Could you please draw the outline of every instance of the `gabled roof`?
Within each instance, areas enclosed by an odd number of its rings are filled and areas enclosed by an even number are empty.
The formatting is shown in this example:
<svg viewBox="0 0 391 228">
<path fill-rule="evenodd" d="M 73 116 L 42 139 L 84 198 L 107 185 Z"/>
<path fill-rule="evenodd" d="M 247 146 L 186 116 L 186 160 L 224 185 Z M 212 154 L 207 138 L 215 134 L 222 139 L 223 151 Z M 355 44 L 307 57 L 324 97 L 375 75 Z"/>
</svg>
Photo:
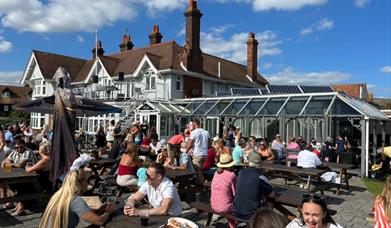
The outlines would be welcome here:
<svg viewBox="0 0 391 228">
<path fill-rule="evenodd" d="M 133 74 L 144 56 L 146 55 L 157 70 L 162 70 L 171 69 L 179 71 L 186 71 L 181 67 L 179 55 L 183 48 L 174 41 L 169 41 L 161 43 L 108 55 L 100 56 L 100 60 L 110 76 L 117 76 L 119 72 L 124 72 L 125 75 Z M 33 50 L 40 68 L 45 79 L 51 79 L 58 67 L 63 66 L 68 70 L 71 76 L 72 82 L 80 82 L 86 79 L 94 64 L 95 59 L 87 60 L 49 53 Z M 239 82 L 250 86 L 261 85 L 263 86 L 269 83 L 258 73 L 256 84 L 247 76 L 247 71 L 246 66 L 236 63 L 214 56 L 208 54 L 202 53 L 203 61 L 203 74 L 212 78 L 234 82 Z M 220 65 L 220 76 L 219 73 L 219 63 Z"/>
<path fill-rule="evenodd" d="M 82 68 L 86 61 L 87 60 L 67 56 L 56 54 L 45 52 L 34 50 L 33 51 L 33 52 L 37 61 L 42 74 L 45 79 L 52 79 L 53 76 L 57 69 L 61 66 L 68 70 L 69 73 L 72 80 L 73 81 L 78 73 L 79 73 L 81 68 Z"/>
<path fill-rule="evenodd" d="M 28 96 L 32 91 L 33 90 L 29 87 L 14 86 L 8 85 L 0 85 L 0 93 L 2 93 L 7 90 L 8 90 L 12 93 L 20 98 L 24 98 Z"/>
</svg>

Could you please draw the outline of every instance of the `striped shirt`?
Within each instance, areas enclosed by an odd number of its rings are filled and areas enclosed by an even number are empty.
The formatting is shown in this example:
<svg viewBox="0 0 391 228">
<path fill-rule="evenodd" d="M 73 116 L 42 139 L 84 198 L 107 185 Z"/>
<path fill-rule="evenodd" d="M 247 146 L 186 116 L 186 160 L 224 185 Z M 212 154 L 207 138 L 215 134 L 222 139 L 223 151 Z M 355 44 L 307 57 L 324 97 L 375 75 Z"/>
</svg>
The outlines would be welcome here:
<svg viewBox="0 0 391 228">
<path fill-rule="evenodd" d="M 374 216 L 375 224 L 375 228 L 391 228 L 391 224 L 389 223 L 384 210 L 384 203 L 382 199 L 378 197 L 378 200 L 377 198 L 374 208 L 375 206 L 375 218 Z"/>
</svg>

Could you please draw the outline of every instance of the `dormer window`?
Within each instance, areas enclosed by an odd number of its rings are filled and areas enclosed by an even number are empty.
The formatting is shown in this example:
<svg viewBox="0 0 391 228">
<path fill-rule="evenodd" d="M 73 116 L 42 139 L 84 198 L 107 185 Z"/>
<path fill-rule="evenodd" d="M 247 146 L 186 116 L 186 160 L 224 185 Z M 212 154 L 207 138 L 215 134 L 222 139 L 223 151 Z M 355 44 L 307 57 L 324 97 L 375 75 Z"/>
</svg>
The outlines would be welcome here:
<svg viewBox="0 0 391 228">
<path fill-rule="evenodd" d="M 10 96 L 10 91 L 5 91 L 3 94 L 4 99 L 5 98 L 9 98 Z"/>
</svg>

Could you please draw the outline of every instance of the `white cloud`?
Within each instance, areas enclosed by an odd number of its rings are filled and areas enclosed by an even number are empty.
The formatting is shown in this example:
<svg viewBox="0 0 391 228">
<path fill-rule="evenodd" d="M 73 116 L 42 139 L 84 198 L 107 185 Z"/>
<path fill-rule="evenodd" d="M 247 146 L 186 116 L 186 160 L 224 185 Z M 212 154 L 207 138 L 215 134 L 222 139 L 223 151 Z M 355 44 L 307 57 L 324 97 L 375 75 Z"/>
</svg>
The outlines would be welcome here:
<svg viewBox="0 0 391 228">
<path fill-rule="evenodd" d="M 327 85 L 339 83 L 351 79 L 351 74 L 337 71 L 310 72 L 300 72 L 294 71 L 292 67 L 288 67 L 280 72 L 274 74 L 266 75 L 262 75 L 272 84 L 289 84 L 298 85 L 296 84 L 303 85 Z"/>
<path fill-rule="evenodd" d="M 318 23 L 317 28 L 319 30 L 329 30 L 333 28 L 334 26 L 334 21 L 327 18 L 325 18 L 321 19 Z"/>
<path fill-rule="evenodd" d="M 317 23 L 313 24 L 306 28 L 302 30 L 301 29 L 300 35 L 303 36 L 310 34 L 314 32 L 314 30 L 322 31 L 329 30 L 333 28 L 334 28 L 334 22 L 332 19 L 324 18 L 322 19 L 320 19 Z"/>
<path fill-rule="evenodd" d="M 270 63 L 264 63 L 263 66 L 264 69 L 268 69 L 268 68 L 272 67 L 273 64 L 269 62 Z"/>
<path fill-rule="evenodd" d="M 225 24 L 227 25 L 223 25 L 215 27 L 211 27 L 210 30 L 213 33 L 218 34 L 223 33 L 230 28 L 232 28 L 235 26 L 232 24 Z"/>
<path fill-rule="evenodd" d="M 253 9 L 256 11 L 265 11 L 274 9 L 277 10 L 291 10 L 289 11 L 297 10 L 303 7 L 308 6 L 316 6 L 325 4 L 328 0 L 254 0 L 253 3 Z"/>
<path fill-rule="evenodd" d="M 47 1 L 41 0 L 1 0 L 1 26 L 12 28 L 20 32 L 41 32 L 48 33 L 53 32 L 92 31 L 103 26 L 111 25 L 120 20 L 129 21 L 133 20 L 137 15 L 141 7 L 146 8 L 149 15 L 157 15 L 162 11 L 171 11 L 180 8 L 184 8 L 185 0 L 152 0 L 148 1 L 140 0 L 118 0 L 114 1 L 100 0 L 51 0 Z"/>
<path fill-rule="evenodd" d="M 354 2 L 355 6 L 359 7 L 360 8 L 364 7 L 366 5 L 371 1 L 369 0 L 355 0 Z"/>
<path fill-rule="evenodd" d="M 181 29 L 177 34 L 178 36 L 182 36 L 186 34 L 186 28 L 184 24 Z"/>
<path fill-rule="evenodd" d="M 201 32 L 201 48 L 203 52 L 221 57 L 236 62 L 245 63 L 247 60 L 247 51 L 246 42 L 248 38 L 248 33 L 237 33 L 233 35 L 227 39 L 223 38 L 222 34 L 208 33 Z M 260 44 L 258 47 L 258 56 L 274 55 L 278 55 L 282 54 L 282 50 L 277 46 L 282 42 L 277 39 L 277 34 L 273 31 L 268 30 L 261 33 L 256 33 L 255 36 Z"/>
<path fill-rule="evenodd" d="M 19 85 L 21 79 L 23 75 L 23 71 L 0 71 L 0 84 L 4 84 Z"/>
<path fill-rule="evenodd" d="M 5 40 L 5 38 L 1 36 L 0 37 L 0 53 L 3 53 L 8 52 L 12 50 L 12 43 L 9 41 Z"/>
<path fill-rule="evenodd" d="M 303 36 L 304 36 L 309 34 L 313 32 L 313 29 L 310 27 L 304 29 L 299 33 Z"/>
<path fill-rule="evenodd" d="M 391 74 L 391 66 L 385 66 L 381 68 L 380 71 L 384 73 L 388 73 Z"/>
<path fill-rule="evenodd" d="M 77 42 L 82 43 L 84 43 L 85 40 L 84 39 L 81 35 L 77 35 L 76 38 Z"/>
</svg>

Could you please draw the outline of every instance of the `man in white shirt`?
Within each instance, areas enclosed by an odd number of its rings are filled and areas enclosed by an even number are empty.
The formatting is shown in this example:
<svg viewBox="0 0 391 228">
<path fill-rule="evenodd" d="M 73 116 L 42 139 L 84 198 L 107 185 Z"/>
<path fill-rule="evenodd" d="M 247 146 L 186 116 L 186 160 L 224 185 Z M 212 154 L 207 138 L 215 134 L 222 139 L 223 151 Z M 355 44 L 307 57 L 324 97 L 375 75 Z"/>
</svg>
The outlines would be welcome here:
<svg viewBox="0 0 391 228">
<path fill-rule="evenodd" d="M 168 214 L 173 216 L 177 216 L 181 215 L 182 211 L 181 202 L 177 190 L 172 181 L 165 177 L 165 169 L 163 165 L 159 163 L 153 163 L 148 167 L 147 174 L 147 182 L 144 183 L 136 193 L 130 196 L 128 200 L 132 200 L 135 202 L 142 200 L 147 194 L 149 201 L 153 208 L 152 209 L 148 209 L 124 208 L 124 214 L 130 216 L 138 216 L 143 214 L 154 215 L 164 215 Z"/>
<path fill-rule="evenodd" d="M 192 155 L 194 168 L 196 169 L 198 182 L 202 185 L 204 182 L 204 177 L 202 172 L 202 168 L 204 163 L 207 158 L 208 154 L 208 140 L 210 137 L 209 133 L 205 130 L 200 127 L 200 122 L 197 118 L 192 121 L 193 125 L 193 129 L 190 135 L 190 140 L 186 149 L 186 153 L 188 153 L 192 148 Z"/>
<path fill-rule="evenodd" d="M 316 154 L 310 151 L 307 148 L 299 152 L 297 160 L 298 160 L 297 166 L 299 167 L 308 168 L 315 168 L 322 165 L 322 163 L 319 158 Z"/>
</svg>

